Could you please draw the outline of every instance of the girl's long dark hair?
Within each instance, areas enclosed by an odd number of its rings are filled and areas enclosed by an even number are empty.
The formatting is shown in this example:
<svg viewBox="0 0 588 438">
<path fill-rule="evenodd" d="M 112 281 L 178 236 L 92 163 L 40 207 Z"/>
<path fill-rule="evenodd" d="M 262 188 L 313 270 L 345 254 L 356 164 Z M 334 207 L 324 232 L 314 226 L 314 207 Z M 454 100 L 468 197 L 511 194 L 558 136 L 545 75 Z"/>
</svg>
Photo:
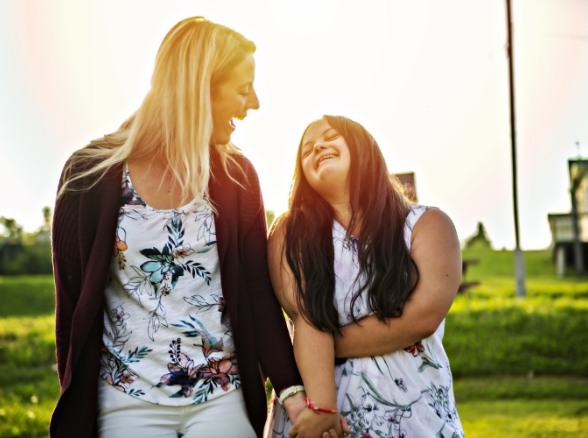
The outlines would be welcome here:
<svg viewBox="0 0 588 438">
<path fill-rule="evenodd" d="M 371 309 L 379 319 L 401 316 L 404 305 L 418 282 L 418 271 L 404 241 L 404 223 L 411 207 L 397 180 L 388 173 L 385 160 L 377 143 L 368 131 L 358 123 L 343 116 L 323 116 L 330 126 L 340 133 L 349 147 L 351 163 L 349 173 L 351 217 L 348 231 L 358 225 L 357 243 L 360 272 L 356 280 L 359 286 L 352 299 L 351 310 L 361 293 L 367 289 L 368 302 Z M 282 219 L 285 223 L 285 256 L 296 282 L 298 306 L 306 319 L 318 329 L 335 333 L 340 331 L 340 325 L 334 301 L 335 284 L 334 255 L 332 232 L 334 212 L 331 206 L 311 188 L 302 171 L 300 155 L 301 145 L 298 150 L 295 171 L 289 201 L 289 211 Z"/>
</svg>

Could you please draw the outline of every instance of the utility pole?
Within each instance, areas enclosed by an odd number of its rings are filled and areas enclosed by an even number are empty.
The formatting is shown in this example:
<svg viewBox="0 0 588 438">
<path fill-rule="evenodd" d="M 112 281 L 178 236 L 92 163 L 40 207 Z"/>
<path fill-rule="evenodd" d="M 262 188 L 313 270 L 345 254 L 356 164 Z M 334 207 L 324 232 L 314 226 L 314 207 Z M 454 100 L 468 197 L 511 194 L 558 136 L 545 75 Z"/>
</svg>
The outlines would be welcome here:
<svg viewBox="0 0 588 438">
<path fill-rule="evenodd" d="M 583 177 L 581 169 L 584 166 L 585 162 L 581 157 L 579 141 L 575 143 L 578 150 L 578 156 L 577 160 L 569 160 L 569 172 L 571 184 L 570 190 L 572 211 L 571 213 L 572 219 L 573 243 L 574 262 L 575 272 L 577 276 L 584 276 L 586 273 L 584 262 L 584 258 L 583 247 L 581 239 L 580 222 L 580 214 L 578 210 L 578 203 L 576 195 L 581 185 Z"/>
<path fill-rule="evenodd" d="M 519 227 L 518 206 L 517 175 L 515 112 L 515 96 L 514 89 L 513 56 L 512 27 L 511 0 L 506 0 L 508 44 L 507 43 L 509 74 L 510 108 L 511 144 L 512 177 L 515 238 L 515 264 L 516 286 L 516 297 L 523 297 L 526 295 L 525 282 L 525 272 L 523 252 L 520 247 Z"/>
</svg>

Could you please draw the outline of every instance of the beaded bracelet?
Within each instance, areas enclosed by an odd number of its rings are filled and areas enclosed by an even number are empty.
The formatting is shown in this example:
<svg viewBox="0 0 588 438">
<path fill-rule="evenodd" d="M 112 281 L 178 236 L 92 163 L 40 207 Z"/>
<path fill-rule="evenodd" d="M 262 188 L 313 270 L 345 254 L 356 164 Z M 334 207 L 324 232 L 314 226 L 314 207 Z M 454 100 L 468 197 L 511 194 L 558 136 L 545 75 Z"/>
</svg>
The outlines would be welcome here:
<svg viewBox="0 0 588 438">
<path fill-rule="evenodd" d="M 315 413 L 317 414 L 324 413 L 334 414 L 339 412 L 338 409 L 332 409 L 322 408 L 317 406 L 308 398 L 306 398 L 306 407 L 310 409 Z"/>
<path fill-rule="evenodd" d="M 295 385 L 297 386 L 292 386 L 287 388 L 282 391 L 281 392 L 278 398 L 279 403 L 283 405 L 284 401 L 289 397 L 299 392 L 304 391 L 304 386 L 300 385 Z"/>
</svg>

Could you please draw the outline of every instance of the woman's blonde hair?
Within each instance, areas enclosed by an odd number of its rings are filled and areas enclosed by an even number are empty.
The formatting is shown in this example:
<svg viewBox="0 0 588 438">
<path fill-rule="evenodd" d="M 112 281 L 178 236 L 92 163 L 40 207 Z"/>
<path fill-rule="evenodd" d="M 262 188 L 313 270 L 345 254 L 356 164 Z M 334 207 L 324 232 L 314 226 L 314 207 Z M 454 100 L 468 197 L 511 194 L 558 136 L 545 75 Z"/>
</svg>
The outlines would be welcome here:
<svg viewBox="0 0 588 438">
<path fill-rule="evenodd" d="M 210 174 L 210 147 L 216 147 L 226 172 L 227 164 L 238 151 L 231 143 L 224 145 L 210 145 L 213 128 L 211 101 L 211 94 L 217 84 L 223 81 L 233 68 L 256 50 L 255 44 L 233 29 L 210 21 L 203 17 L 192 17 L 180 21 L 167 33 L 158 51 L 151 83 L 151 87 L 138 110 L 114 132 L 91 142 L 89 146 L 77 152 L 77 158 L 90 158 L 95 164 L 81 173 L 73 175 L 66 169 L 58 197 L 72 187 L 72 182 L 94 175 L 90 188 L 113 166 L 125 161 L 132 155 L 136 157 L 161 156 L 167 162 L 167 169 L 182 188 L 183 199 L 204 193 L 207 188 Z"/>
</svg>

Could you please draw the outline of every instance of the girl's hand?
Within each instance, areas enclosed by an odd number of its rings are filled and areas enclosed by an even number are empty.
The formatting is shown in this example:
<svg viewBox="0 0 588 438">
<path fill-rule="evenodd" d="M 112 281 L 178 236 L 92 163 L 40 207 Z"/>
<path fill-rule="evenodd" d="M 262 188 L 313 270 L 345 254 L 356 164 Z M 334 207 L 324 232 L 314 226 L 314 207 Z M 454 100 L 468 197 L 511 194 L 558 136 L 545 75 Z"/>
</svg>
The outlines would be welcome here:
<svg viewBox="0 0 588 438">
<path fill-rule="evenodd" d="M 349 434 L 352 432 L 351 431 L 346 420 L 344 416 L 340 415 L 339 414 L 339 418 L 341 425 L 343 434 Z M 323 433 L 321 438 L 341 438 L 334 429 L 331 429 L 327 432 Z"/>
</svg>

